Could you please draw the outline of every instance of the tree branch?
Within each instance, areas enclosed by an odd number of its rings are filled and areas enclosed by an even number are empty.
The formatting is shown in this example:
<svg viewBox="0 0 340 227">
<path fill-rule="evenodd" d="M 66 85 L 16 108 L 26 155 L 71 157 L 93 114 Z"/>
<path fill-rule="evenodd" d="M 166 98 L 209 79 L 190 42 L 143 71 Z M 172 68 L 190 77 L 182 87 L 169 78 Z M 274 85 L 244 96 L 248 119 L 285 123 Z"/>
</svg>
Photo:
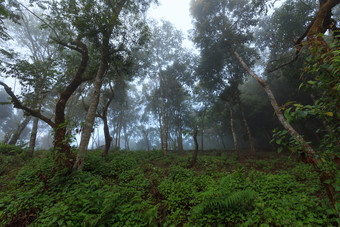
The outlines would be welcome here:
<svg viewBox="0 0 340 227">
<path fill-rule="evenodd" d="M 15 95 L 12 91 L 10 87 L 6 84 L 0 81 L 0 85 L 2 85 L 7 93 L 12 99 L 12 102 L 15 108 L 21 109 L 30 115 L 36 117 L 40 119 L 49 125 L 53 128 L 55 128 L 55 123 L 50 120 L 50 119 L 43 115 L 38 111 L 33 110 L 23 105 L 20 101 Z"/>
</svg>

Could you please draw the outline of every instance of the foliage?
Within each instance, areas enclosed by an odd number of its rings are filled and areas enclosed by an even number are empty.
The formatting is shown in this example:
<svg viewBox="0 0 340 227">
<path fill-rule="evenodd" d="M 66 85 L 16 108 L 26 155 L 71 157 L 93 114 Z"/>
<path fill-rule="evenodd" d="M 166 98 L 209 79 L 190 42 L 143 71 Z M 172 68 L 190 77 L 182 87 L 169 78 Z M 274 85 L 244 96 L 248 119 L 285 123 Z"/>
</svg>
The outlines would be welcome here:
<svg viewBox="0 0 340 227">
<path fill-rule="evenodd" d="M 67 174 L 67 170 L 59 170 L 48 155 L 32 159 L 22 167 L 13 180 L 7 179 L 5 188 L 0 188 L 0 222 L 2 226 L 10 225 L 79 226 L 157 226 L 182 225 L 186 226 L 235 225 L 256 226 L 262 224 L 273 226 L 296 225 L 320 225 L 324 226 L 336 221 L 335 214 L 336 210 L 327 208 L 326 202 L 322 208 L 316 194 L 324 201 L 324 196 L 320 191 L 321 185 L 311 167 L 301 163 L 295 163 L 285 157 L 278 159 L 272 158 L 267 161 L 275 164 L 267 164 L 261 159 L 247 160 L 253 165 L 242 165 L 233 159 L 234 155 L 226 155 L 222 157 L 201 156 L 195 170 L 186 168 L 187 158 L 180 157 L 184 154 L 169 154 L 169 160 L 162 159 L 162 150 L 149 152 L 143 151 L 136 152 L 118 151 L 112 152 L 103 160 L 100 151 L 92 151 L 86 160 L 84 171 Z M 257 166 L 267 166 L 267 172 L 252 169 Z M 281 165 L 282 171 L 271 173 L 276 167 L 275 163 Z M 215 166 L 213 171 L 206 166 Z M 226 168 L 234 170 L 230 173 Z"/>
<path fill-rule="evenodd" d="M 22 166 L 23 162 L 28 159 L 28 154 L 27 150 L 20 146 L 5 144 L 0 143 L 0 175 L 9 173 L 11 169 Z"/>
</svg>

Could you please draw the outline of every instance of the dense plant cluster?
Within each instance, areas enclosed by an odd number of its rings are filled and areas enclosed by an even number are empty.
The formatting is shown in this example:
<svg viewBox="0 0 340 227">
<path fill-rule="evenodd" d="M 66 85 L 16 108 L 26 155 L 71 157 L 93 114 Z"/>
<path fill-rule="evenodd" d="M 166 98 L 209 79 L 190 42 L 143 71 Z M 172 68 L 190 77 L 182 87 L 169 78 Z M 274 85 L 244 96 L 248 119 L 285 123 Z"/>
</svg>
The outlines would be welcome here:
<svg viewBox="0 0 340 227">
<path fill-rule="evenodd" d="M 262 224 L 264 226 L 292 226 L 317 225 L 324 226 L 339 223 L 334 210 L 328 210 L 321 207 L 327 203 L 317 175 L 310 166 L 303 163 L 296 163 L 295 159 L 284 155 L 268 156 L 264 159 L 242 157 L 237 162 L 233 154 L 223 154 L 219 156 L 202 156 L 193 170 L 188 168 L 191 154 L 181 153 L 170 153 L 165 159 L 160 150 L 131 152 L 116 150 L 103 160 L 100 151 L 92 151 L 87 158 L 83 172 L 75 172 L 70 175 L 65 171 L 56 171 L 56 167 L 47 152 L 31 159 L 15 173 L 11 179 L 1 177 L 1 184 L 8 183 L 0 190 L 0 222 L 2 226 L 12 225 L 55 226 L 176 226 L 238 225 L 253 226 Z"/>
</svg>

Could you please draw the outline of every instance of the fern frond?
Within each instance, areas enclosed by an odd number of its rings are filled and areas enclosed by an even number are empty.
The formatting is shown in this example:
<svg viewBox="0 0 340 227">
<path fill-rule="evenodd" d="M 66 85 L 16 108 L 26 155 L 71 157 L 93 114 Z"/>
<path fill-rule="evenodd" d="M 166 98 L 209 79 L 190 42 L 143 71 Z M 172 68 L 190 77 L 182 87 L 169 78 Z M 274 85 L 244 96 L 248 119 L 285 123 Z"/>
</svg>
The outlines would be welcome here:
<svg viewBox="0 0 340 227">
<path fill-rule="evenodd" d="M 222 212 L 242 206 L 248 203 L 252 200 L 255 195 L 255 191 L 245 190 L 241 190 L 243 191 L 238 191 L 228 194 L 222 195 L 218 197 L 208 198 L 200 204 L 193 208 L 193 212 L 197 214 L 201 214 L 206 213 L 212 211 L 217 211 Z"/>
</svg>

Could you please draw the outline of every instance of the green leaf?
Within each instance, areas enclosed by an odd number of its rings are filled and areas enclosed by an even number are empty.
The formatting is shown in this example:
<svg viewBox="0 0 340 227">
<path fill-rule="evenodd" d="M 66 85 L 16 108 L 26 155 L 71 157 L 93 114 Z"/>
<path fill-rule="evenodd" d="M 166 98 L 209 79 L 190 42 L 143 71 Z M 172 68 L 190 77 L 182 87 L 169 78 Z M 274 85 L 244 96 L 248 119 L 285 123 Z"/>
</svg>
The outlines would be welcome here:
<svg viewBox="0 0 340 227">
<path fill-rule="evenodd" d="M 314 85 L 318 82 L 314 81 L 307 81 L 307 83 L 311 85 Z"/>
<path fill-rule="evenodd" d="M 280 145 L 282 141 L 281 137 L 280 139 L 276 140 L 276 143 Z"/>
</svg>

